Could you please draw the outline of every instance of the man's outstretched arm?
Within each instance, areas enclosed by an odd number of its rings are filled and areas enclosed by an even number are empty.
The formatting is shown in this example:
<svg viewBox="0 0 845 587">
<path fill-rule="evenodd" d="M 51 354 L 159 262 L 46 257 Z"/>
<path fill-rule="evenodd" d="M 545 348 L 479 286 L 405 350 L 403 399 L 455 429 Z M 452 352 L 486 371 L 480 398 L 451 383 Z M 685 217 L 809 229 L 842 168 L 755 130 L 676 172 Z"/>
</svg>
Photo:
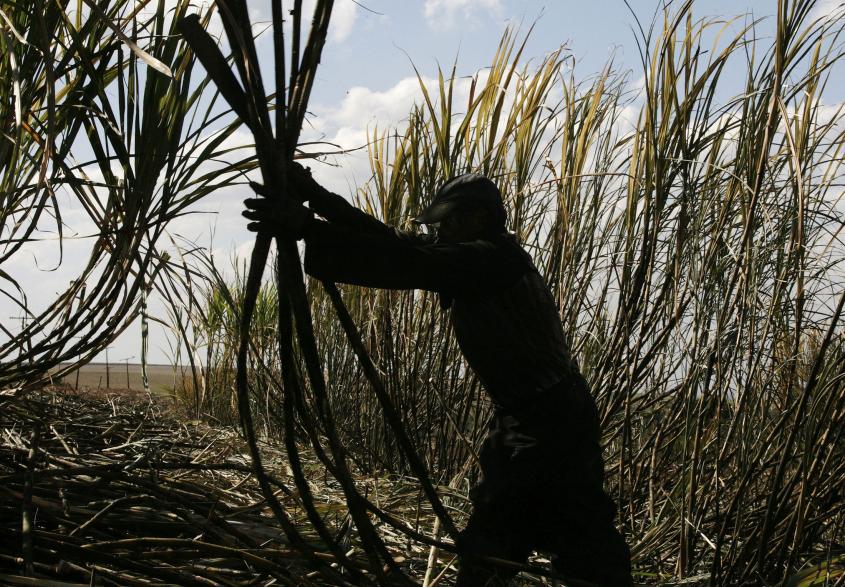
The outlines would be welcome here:
<svg viewBox="0 0 845 587">
<path fill-rule="evenodd" d="M 364 234 L 315 219 L 310 219 L 303 231 L 305 242 L 305 269 L 308 274 L 323 280 L 386 289 L 419 289 L 455 295 L 480 295 L 514 283 L 525 271 L 526 265 L 518 247 L 508 246 L 503 242 L 479 241 L 458 244 L 414 243 L 397 236 Z"/>
<path fill-rule="evenodd" d="M 421 289 L 455 295 L 483 294 L 514 282 L 525 272 L 526 265 L 521 248 L 506 242 L 507 236 L 491 241 L 481 240 L 467 243 L 441 244 L 432 242 L 421 235 L 415 239 L 390 227 L 382 231 L 363 231 L 333 222 L 327 222 L 316 219 L 313 211 L 289 197 L 282 195 L 276 199 L 256 198 L 244 201 L 248 209 L 242 214 L 252 221 L 247 225 L 249 230 L 270 233 L 285 239 L 305 239 L 305 269 L 311 275 L 323 280 L 387 289 Z"/>
<path fill-rule="evenodd" d="M 375 236 L 380 235 L 388 238 L 399 237 L 407 241 L 421 244 L 434 241 L 432 237 L 398 229 L 381 221 L 353 205 L 345 198 L 328 190 L 311 177 L 310 171 L 294 161 L 288 169 L 288 176 L 291 189 L 295 192 L 293 196 L 303 202 L 307 201 L 311 210 L 331 223 L 347 228 L 353 231 Z M 254 189 L 259 193 L 266 196 L 262 186 L 252 184 Z"/>
</svg>

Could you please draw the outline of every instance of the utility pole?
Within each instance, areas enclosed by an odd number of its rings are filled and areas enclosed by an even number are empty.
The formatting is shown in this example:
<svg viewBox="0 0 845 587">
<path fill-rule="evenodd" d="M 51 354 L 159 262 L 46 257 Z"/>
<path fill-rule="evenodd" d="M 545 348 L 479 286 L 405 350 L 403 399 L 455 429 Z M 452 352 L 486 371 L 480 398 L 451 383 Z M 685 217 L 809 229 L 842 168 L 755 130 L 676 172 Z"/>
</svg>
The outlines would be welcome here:
<svg viewBox="0 0 845 587">
<path fill-rule="evenodd" d="M 21 331 L 25 330 L 26 326 L 27 317 L 25 316 L 9 316 L 9 318 L 21 322 Z"/>
<path fill-rule="evenodd" d="M 131 390 L 130 382 L 129 369 L 129 360 L 136 358 L 133 356 L 131 356 L 120 360 L 125 361 L 126 371 L 126 377 L 127 389 Z"/>
<path fill-rule="evenodd" d="M 110 374 L 109 357 L 108 352 L 110 348 L 115 348 L 111 346 L 107 346 L 105 349 L 106 371 L 106 389 L 110 389 Z"/>
<path fill-rule="evenodd" d="M 19 321 L 21 325 L 21 331 L 22 333 L 26 330 L 27 326 L 27 321 L 28 319 L 26 315 L 21 316 L 11 316 L 8 318 Z M 29 355 L 29 363 L 33 362 L 33 358 L 31 352 L 31 342 L 27 337 L 26 342 L 27 348 Z"/>
<path fill-rule="evenodd" d="M 75 384 L 74 389 L 77 390 L 79 389 L 79 380 L 81 367 L 77 362 L 77 366 L 75 374 Z M 81 336 L 77 335 L 70 338 L 79 339 L 84 338 Z"/>
</svg>

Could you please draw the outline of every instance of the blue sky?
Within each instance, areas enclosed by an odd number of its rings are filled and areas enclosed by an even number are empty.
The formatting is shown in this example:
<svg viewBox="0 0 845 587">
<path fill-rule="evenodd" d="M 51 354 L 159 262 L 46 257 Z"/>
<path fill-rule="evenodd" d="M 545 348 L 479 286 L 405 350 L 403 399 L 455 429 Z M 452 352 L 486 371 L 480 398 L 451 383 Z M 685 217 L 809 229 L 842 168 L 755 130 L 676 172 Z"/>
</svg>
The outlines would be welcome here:
<svg viewBox="0 0 845 587">
<path fill-rule="evenodd" d="M 622 0 L 575 1 L 571 0 L 359 0 L 337 0 L 330 33 L 311 99 L 311 138 L 325 138 L 346 147 L 360 146 L 369 128 L 400 126 L 410 107 L 420 96 L 412 62 L 425 79 L 436 77 L 438 65 L 449 71 L 456 58 L 458 76 L 471 76 L 489 64 L 505 28 L 510 25 L 525 31 L 534 24 L 524 57 L 537 60 L 564 44 L 576 61 L 576 79 L 584 79 L 600 71 L 612 56 L 618 69 L 630 70 L 632 81 L 641 77 L 635 18 Z M 196 207 L 199 214 L 179 219 L 171 229 L 201 245 L 213 247 L 222 266 L 229 255 L 248 256 L 252 240 L 240 215 L 242 199 L 250 194 L 241 188 L 213 195 Z M 776 1 L 700 0 L 694 5 L 697 17 L 740 17 L 730 28 L 738 31 L 749 18 L 769 18 L 758 30 L 758 35 L 769 31 Z M 314 174 L 331 189 L 348 196 L 356 184 L 367 179 L 361 156 L 340 162 L 341 168 L 319 168 Z M 36 310 L 54 298 L 50 290 L 63 288 L 74 275 L 74 252 L 68 251 L 64 261 L 69 268 L 47 274 L 37 269 L 27 269 L 23 282 L 44 283 L 42 300 L 35 291 L 30 300 Z M 109 356 L 113 358 L 140 356 L 140 329 L 135 325 L 115 342 Z M 155 326 L 151 334 L 151 363 L 170 362 L 163 330 Z M 643 27 L 647 28 L 662 2 L 630 0 Z M 254 22 L 268 21 L 269 4 L 264 0 L 250 4 Z M 269 34 L 258 43 L 267 68 L 272 66 Z M 819 10 L 829 10 L 840 3 L 836 0 L 823 0 Z M 4 317 L 16 311 L 0 303 Z M 739 71 L 732 73 L 739 85 L 742 81 Z M 79 263 L 87 257 L 80 247 Z M 249 141 L 244 133 L 238 140 Z M 314 2 L 305 0 L 306 9 Z"/>
<path fill-rule="evenodd" d="M 635 24 L 632 14 L 622 0 L 576 1 L 450 0 L 407 1 L 365 0 L 364 5 L 381 14 L 376 14 L 357 8 L 351 26 L 340 14 L 336 26 L 346 34 L 341 41 L 334 37 L 329 43 L 318 78 L 319 98 L 328 101 L 340 100 L 346 88 L 358 85 L 374 88 L 387 88 L 409 72 L 409 57 L 423 73 L 433 74 L 438 63 L 448 68 L 458 56 L 459 73 L 469 74 L 488 64 L 504 28 L 510 24 L 526 29 L 535 24 L 526 52 L 529 57 L 540 57 L 565 43 L 587 71 L 599 70 L 612 54 L 628 67 L 637 67 L 638 55 L 632 28 Z M 771 13 L 773 2 L 732 2 L 712 0 L 696 4 L 702 16 L 739 15 L 747 12 L 762 16 Z M 650 22 L 656 3 L 634 0 L 644 26 Z"/>
<path fill-rule="evenodd" d="M 366 0 L 361 3 L 379 14 L 356 7 L 355 12 L 338 11 L 334 25 L 342 36 L 335 34 L 330 41 L 319 73 L 316 98 L 320 101 L 337 102 L 348 88 L 361 85 L 370 88 L 386 89 L 411 71 L 409 57 L 423 74 L 434 75 L 438 63 L 447 69 L 458 56 L 458 73 L 471 74 L 489 63 L 505 26 L 515 25 L 526 31 L 534 23 L 534 29 L 527 45 L 526 56 L 537 58 L 565 44 L 580 63 L 579 67 L 584 73 L 599 71 L 611 56 L 623 67 L 639 70 L 639 57 L 635 37 L 636 24 L 632 13 L 622 0 L 573 1 L 505 0 Z M 745 18 L 771 16 L 777 4 L 773 1 L 723 0 L 696 1 L 696 14 L 703 17 L 742 16 L 734 27 L 738 30 Z M 629 0 L 643 26 L 647 27 L 660 3 L 652 1 Z"/>
</svg>

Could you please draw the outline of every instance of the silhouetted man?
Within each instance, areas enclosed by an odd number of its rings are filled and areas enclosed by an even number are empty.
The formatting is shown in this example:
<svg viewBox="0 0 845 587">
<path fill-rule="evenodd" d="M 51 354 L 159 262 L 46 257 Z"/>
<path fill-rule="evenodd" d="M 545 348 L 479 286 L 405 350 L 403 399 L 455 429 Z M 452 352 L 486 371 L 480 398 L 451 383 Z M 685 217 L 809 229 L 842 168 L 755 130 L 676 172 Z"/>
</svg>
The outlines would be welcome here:
<svg viewBox="0 0 845 587">
<path fill-rule="evenodd" d="M 480 455 L 481 482 L 471 490 L 472 514 L 457 543 L 462 558 L 457 586 L 504 585 L 516 572 L 484 561 L 485 556 L 524 562 L 534 549 L 550 553 L 555 570 L 565 577 L 607 587 L 631 585 L 629 550 L 613 524 L 615 508 L 603 489 L 603 470 L 596 405 L 565 340 L 556 304 L 528 254 L 506 230 L 506 214 L 499 189 L 490 179 L 478 174 L 464 174 L 445 182 L 416 222 L 436 227 L 436 236 L 400 231 L 357 209 L 340 196 L 326 191 L 298 164 L 290 172 L 293 193 L 310 204 L 310 210 L 285 196 L 272 204 L 265 198 L 245 200 L 249 229 L 305 239 L 305 269 L 310 275 L 325 280 L 385 289 L 423 289 L 439 293 L 442 307 L 450 310 L 453 329 L 466 360 L 482 382 L 495 408 Z"/>
</svg>

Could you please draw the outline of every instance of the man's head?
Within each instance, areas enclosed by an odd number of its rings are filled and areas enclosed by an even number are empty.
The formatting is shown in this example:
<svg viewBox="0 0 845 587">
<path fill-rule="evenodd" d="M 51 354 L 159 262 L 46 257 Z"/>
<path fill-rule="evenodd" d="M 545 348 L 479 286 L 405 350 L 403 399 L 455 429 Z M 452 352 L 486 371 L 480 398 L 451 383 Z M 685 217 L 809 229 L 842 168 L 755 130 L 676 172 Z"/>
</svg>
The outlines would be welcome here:
<svg viewBox="0 0 845 587">
<path fill-rule="evenodd" d="M 488 178 L 478 173 L 468 173 L 456 177 L 448 181 L 438 190 L 429 206 L 414 221 L 418 223 L 437 226 L 438 238 L 444 242 L 463 242 L 501 233 L 506 230 L 506 214 L 499 188 Z"/>
</svg>

